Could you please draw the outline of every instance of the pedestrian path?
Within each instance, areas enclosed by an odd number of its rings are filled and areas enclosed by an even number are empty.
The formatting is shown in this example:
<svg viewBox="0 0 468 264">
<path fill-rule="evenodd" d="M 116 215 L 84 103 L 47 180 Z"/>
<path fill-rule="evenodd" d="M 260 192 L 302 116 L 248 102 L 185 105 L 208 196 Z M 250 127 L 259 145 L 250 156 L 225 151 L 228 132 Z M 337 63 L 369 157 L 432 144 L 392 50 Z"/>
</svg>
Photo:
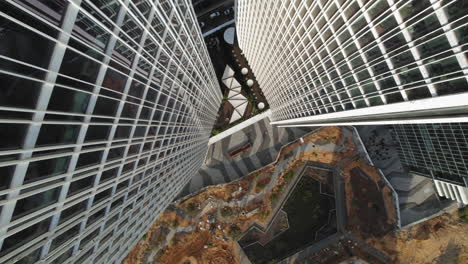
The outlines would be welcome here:
<svg viewBox="0 0 468 264">
<path fill-rule="evenodd" d="M 179 197 L 195 192 L 207 186 L 230 182 L 248 174 L 273 162 L 282 146 L 299 138 L 317 128 L 280 128 L 271 126 L 269 118 L 266 117 L 250 125 L 209 145 L 209 147 L 205 163 L 202 167 L 185 187 Z M 230 158 L 227 154 L 230 150 L 247 143 L 251 143 L 252 147 L 251 149 L 234 158 Z"/>
</svg>

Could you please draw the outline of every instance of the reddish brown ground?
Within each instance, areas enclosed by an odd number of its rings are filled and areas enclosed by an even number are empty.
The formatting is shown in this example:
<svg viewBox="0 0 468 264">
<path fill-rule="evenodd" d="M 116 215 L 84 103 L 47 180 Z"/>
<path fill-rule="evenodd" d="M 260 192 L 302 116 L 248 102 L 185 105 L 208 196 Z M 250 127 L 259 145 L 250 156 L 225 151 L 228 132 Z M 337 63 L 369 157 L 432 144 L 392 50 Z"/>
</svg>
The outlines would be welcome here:
<svg viewBox="0 0 468 264">
<path fill-rule="evenodd" d="M 369 239 L 368 242 L 373 246 L 383 251 L 393 258 L 393 263 L 404 264 L 463 264 L 468 263 L 468 223 L 460 220 L 457 213 L 453 212 L 445 214 L 396 233 L 390 233 L 382 238 Z"/>
<path fill-rule="evenodd" d="M 396 224 L 396 208 L 393 206 L 392 193 L 389 187 L 385 185 L 382 177 L 375 168 L 369 166 L 361 161 L 352 161 L 345 166 L 343 172 L 345 179 L 345 186 L 347 215 L 347 225 L 349 230 L 353 232 L 358 236 L 364 239 L 370 236 L 380 236 L 384 235 L 395 228 Z"/>
</svg>

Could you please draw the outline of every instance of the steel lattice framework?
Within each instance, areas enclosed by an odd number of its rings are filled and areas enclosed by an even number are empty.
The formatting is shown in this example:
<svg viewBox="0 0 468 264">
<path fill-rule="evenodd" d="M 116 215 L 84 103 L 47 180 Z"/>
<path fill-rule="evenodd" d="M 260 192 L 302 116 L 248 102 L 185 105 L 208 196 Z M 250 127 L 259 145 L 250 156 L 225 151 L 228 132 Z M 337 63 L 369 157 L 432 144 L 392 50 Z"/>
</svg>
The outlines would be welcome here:
<svg viewBox="0 0 468 264">
<path fill-rule="evenodd" d="M 302 125 L 369 124 L 397 123 L 466 122 L 468 110 L 468 62 L 466 53 L 468 38 L 468 5 L 467 1 L 433 0 L 410 1 L 402 0 L 330 0 L 236 0 L 236 21 L 239 44 L 249 63 L 271 106 L 274 124 L 287 126 Z"/>
<path fill-rule="evenodd" d="M 0 157 L 0 263 L 119 263 L 202 164 L 207 150 L 207 143 L 222 97 L 191 3 L 187 0 L 92 0 L 5 0 L 0 3 Z"/>
</svg>

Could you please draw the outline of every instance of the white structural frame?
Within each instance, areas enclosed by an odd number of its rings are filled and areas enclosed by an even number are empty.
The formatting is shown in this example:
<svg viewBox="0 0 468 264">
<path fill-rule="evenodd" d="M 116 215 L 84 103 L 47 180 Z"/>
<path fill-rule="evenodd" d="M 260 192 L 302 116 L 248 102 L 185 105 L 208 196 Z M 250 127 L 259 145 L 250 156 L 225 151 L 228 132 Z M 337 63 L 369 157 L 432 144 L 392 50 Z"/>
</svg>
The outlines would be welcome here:
<svg viewBox="0 0 468 264">
<path fill-rule="evenodd" d="M 272 109 L 273 124 L 283 126 L 317 126 L 339 124 L 376 124 L 411 123 L 423 118 L 427 122 L 460 122 L 460 115 L 468 116 L 468 70 L 466 30 L 468 23 L 468 7 L 460 1 L 445 1 L 431 0 L 415 3 L 411 1 L 385 0 L 370 1 L 364 0 L 341 1 L 310 0 L 260 1 L 236 0 L 236 20 L 238 41 Z"/>
<path fill-rule="evenodd" d="M 436 187 L 437 192 L 439 196 L 454 200 L 465 205 L 468 205 L 468 188 L 446 182 L 441 181 L 437 180 L 433 180 Z"/>
<path fill-rule="evenodd" d="M 19 117 L 0 117 L 0 125 L 10 126 L 12 130 L 26 126 L 24 138 L 19 147 L 5 149 L 0 145 L 0 170 L 11 171 L 11 179 L 6 189 L 0 189 L 0 263 L 120 263 L 158 216 L 176 196 L 202 164 L 207 150 L 207 143 L 222 97 L 219 86 L 190 1 L 186 0 L 168 1 L 145 1 L 115 0 L 108 1 L 70 0 L 54 1 L 64 5 L 60 13 L 45 1 L 24 1 L 6 0 L 1 3 L 0 20 L 52 44 L 52 49 L 48 66 L 42 67 L 6 54 L 0 54 L 0 61 L 44 73 L 44 78 L 1 67 L 0 76 L 38 83 L 38 98 L 32 107 L 0 104 L 0 111 Z M 80 61 L 86 61 L 83 73 L 97 65 L 93 82 L 66 73 L 63 69 L 68 54 L 75 54 L 77 68 Z M 69 111 L 52 109 L 54 92 L 59 91 L 66 95 L 73 93 L 75 103 L 88 100 Z M 58 141 L 46 145 L 38 144 L 54 126 L 63 128 L 73 140 L 62 143 Z M 31 171 L 37 163 L 39 167 L 52 166 L 54 173 L 29 180 Z M 93 163 L 79 167 L 81 157 L 95 153 L 99 154 Z M 104 99 L 116 107 L 111 115 L 102 113 Z M 121 77 L 121 90 L 116 90 L 116 85 L 110 74 Z M 93 135 L 101 129 L 107 130 L 104 137 Z M 82 181 L 89 181 L 89 188 L 80 187 Z M 29 21 L 35 21 L 48 31 L 44 31 Z M 119 136 L 121 131 L 128 131 L 125 137 Z M 39 200 L 40 205 L 34 206 L 34 200 Z M 20 213 L 24 205 L 28 211 Z M 56 173 L 57 167 L 64 169 Z M 64 79 L 74 81 L 65 83 Z"/>
</svg>

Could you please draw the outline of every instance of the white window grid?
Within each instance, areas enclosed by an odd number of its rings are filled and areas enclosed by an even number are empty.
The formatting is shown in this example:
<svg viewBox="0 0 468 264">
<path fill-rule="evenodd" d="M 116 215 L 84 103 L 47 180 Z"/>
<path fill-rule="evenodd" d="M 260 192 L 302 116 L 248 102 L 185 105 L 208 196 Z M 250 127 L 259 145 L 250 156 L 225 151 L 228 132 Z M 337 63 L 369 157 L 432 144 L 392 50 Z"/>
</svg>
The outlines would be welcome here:
<svg viewBox="0 0 468 264">
<path fill-rule="evenodd" d="M 292 123 L 302 117 L 318 115 L 312 120 L 325 120 L 329 117 L 323 114 L 369 107 L 401 103 L 427 98 L 450 94 L 453 83 L 459 83 L 460 87 L 466 87 L 467 74 L 466 41 L 464 37 L 467 25 L 468 7 L 460 1 L 441 1 L 431 0 L 423 1 L 425 6 L 410 17 L 405 17 L 414 3 L 410 1 L 381 0 L 377 1 L 326 1 L 322 0 L 262 1 L 238 0 L 237 5 L 236 23 L 239 43 L 249 62 L 272 108 L 274 121 L 283 121 L 281 125 Z M 435 24 L 434 30 L 418 35 L 410 33 L 422 23 L 426 23 L 430 18 Z M 444 42 L 445 46 L 434 54 L 424 55 L 421 49 L 437 41 Z M 439 73 L 431 72 L 431 68 L 438 63 L 449 63 L 454 66 L 450 71 Z M 395 60 L 404 55 L 412 58 L 410 62 L 402 65 L 395 65 Z M 404 44 L 398 48 L 391 47 L 391 40 L 401 36 Z M 304 99 L 311 95 L 307 109 L 302 108 Z M 374 58 L 367 55 L 372 51 L 380 55 Z M 408 78 L 417 73 L 422 77 Z M 461 9 L 460 13 L 454 14 L 454 9 Z M 365 42 L 364 36 L 370 37 L 370 41 Z M 467 89 L 456 91 L 466 93 Z"/>
<path fill-rule="evenodd" d="M 28 5 L 29 0 L 19 1 L 7 0 L 3 5 L 21 9 L 28 15 L 59 33 L 55 38 L 0 10 L 0 16 L 55 44 L 48 68 L 41 68 L 1 54 L 0 59 L 36 69 L 45 73 L 44 79 L 34 78 L 1 68 L 0 74 L 36 81 L 42 85 L 35 108 L 0 106 L 1 111 L 32 114 L 32 119 L 0 119 L 0 124 L 27 125 L 26 135 L 21 148 L 0 151 L 0 157 L 17 157 L 13 159 L 1 159 L 0 167 L 14 167 L 10 187 L 0 191 L 0 246 L 4 246 L 5 240 L 41 222 L 47 222 L 46 231 L 17 247 L 0 254 L 0 262 L 5 262 L 83 263 L 119 263 L 156 218 L 182 189 L 202 163 L 207 149 L 207 142 L 222 96 L 191 4 L 185 0 L 171 1 L 135 1 L 123 0 L 101 1 L 68 0 L 58 1 L 65 6 L 62 20 L 49 19 L 42 11 L 54 18 L 61 16 L 45 6 L 32 1 L 42 12 Z M 59 72 L 64 55 L 69 50 L 99 65 L 96 81 L 88 82 Z M 84 114 L 62 111 L 50 111 L 48 107 L 53 91 L 59 89 L 79 92 L 90 97 Z M 35 146 L 39 134 L 45 125 L 66 125 L 79 127 L 74 143 L 61 145 Z M 64 173 L 29 183 L 24 182 L 28 166 L 33 162 L 63 158 L 68 156 L 68 165 Z M 44 207 L 12 219 L 17 202 L 37 194 L 41 195 L 58 187 L 59 193 L 56 201 Z M 105 75 L 110 69 L 126 78 L 124 90 L 115 91 L 103 86 Z M 113 116 L 95 114 L 94 109 L 98 100 L 104 97 L 119 105 Z M 89 127 L 108 127 L 107 140 L 84 142 Z M 81 154 L 101 152 L 99 163 L 83 168 L 75 168 Z M 71 184 L 84 179 L 93 180 L 92 187 L 67 196 Z M 92 87 L 92 91 L 84 91 L 79 87 L 57 83 L 57 77 L 65 77 Z M 86 207 L 78 214 L 62 222 L 60 216 L 62 212 L 82 203 Z M 130 128 L 129 136 L 122 139 L 113 138 L 120 127 Z M 101 210 L 105 210 L 99 221 L 87 226 L 88 219 Z M 95 52 L 90 55 L 75 48 L 69 41 L 73 41 Z M 77 118 L 81 121 L 61 121 L 47 119 L 48 115 L 56 115 L 64 118 Z M 133 117 L 121 116 L 127 105 L 137 109 Z M 124 153 L 117 159 L 108 158 L 110 151 L 122 148 Z M 141 97 L 133 95 L 134 82 L 143 90 Z M 91 233 L 94 239 L 83 247 L 79 244 Z M 101 182 L 102 172 L 110 172 L 111 179 Z M 93 198 L 106 193 L 107 197 L 95 204 Z M 76 233 L 64 238 L 59 236 L 75 229 Z M 156 19 L 162 26 L 164 32 L 157 32 Z M 145 98 L 151 92 L 156 92 L 156 98 Z M 149 117 L 141 117 L 143 111 L 149 111 Z M 48 150 L 48 155 L 35 155 Z"/>
</svg>

